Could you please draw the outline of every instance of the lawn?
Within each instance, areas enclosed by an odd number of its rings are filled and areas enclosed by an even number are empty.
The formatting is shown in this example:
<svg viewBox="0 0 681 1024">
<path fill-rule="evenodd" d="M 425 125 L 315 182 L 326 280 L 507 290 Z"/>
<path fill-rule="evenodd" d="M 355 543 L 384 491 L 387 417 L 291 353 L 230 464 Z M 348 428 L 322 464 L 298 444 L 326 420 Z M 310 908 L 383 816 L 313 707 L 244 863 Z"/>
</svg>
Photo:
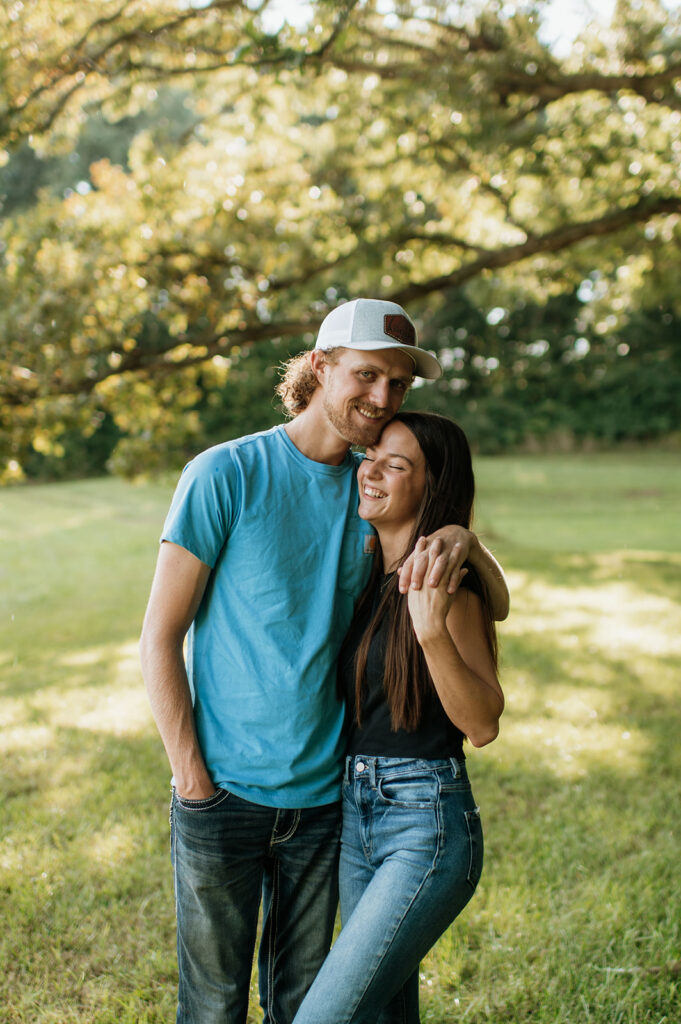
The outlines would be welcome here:
<svg viewBox="0 0 681 1024">
<path fill-rule="evenodd" d="M 469 767 L 486 828 L 486 864 L 478 894 L 422 966 L 423 1020 L 437 1024 L 464 1020 L 471 1024 L 660 1024 L 680 1021 L 681 887 L 678 865 L 681 761 L 679 675 L 681 648 L 681 470 L 677 453 L 654 452 L 478 459 L 478 530 L 509 571 L 513 613 L 501 629 L 502 677 L 508 704 L 496 743 L 470 753 Z M 166 811 L 169 772 L 140 681 L 136 644 L 156 554 L 156 542 L 173 484 L 132 485 L 108 479 L 0 491 L 0 905 L 0 1021 L 9 1024 L 133 1024 L 174 1020 L 174 928 Z"/>
</svg>

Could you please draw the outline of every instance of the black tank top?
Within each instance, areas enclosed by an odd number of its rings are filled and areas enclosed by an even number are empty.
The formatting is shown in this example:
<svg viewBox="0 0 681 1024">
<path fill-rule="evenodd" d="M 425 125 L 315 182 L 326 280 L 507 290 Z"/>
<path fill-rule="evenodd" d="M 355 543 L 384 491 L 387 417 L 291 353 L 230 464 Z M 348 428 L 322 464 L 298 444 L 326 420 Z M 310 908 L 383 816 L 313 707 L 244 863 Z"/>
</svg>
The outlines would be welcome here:
<svg viewBox="0 0 681 1024">
<path fill-rule="evenodd" d="M 347 751 L 349 755 L 363 754 L 368 756 L 413 757 L 428 759 L 463 758 L 463 734 L 450 720 L 444 711 L 430 678 L 420 724 L 414 731 L 392 728 L 389 708 L 384 697 L 383 680 L 388 621 L 383 619 L 372 639 L 368 654 L 366 673 L 366 685 L 361 727 L 356 722 L 355 687 L 355 656 L 363 635 L 378 605 L 382 589 L 390 578 L 389 574 L 378 577 L 369 611 L 364 621 L 354 620 L 342 648 L 339 660 L 339 681 L 345 698 L 348 741 Z"/>
</svg>

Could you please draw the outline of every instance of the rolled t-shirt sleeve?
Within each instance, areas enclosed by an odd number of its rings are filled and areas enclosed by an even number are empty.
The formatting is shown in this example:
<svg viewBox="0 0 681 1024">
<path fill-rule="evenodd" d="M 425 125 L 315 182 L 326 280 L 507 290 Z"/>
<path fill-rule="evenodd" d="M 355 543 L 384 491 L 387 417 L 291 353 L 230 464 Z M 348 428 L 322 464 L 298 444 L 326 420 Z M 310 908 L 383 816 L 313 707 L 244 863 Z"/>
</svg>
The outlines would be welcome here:
<svg viewBox="0 0 681 1024">
<path fill-rule="evenodd" d="M 226 541 L 232 525 L 237 504 L 238 484 L 232 460 L 224 448 L 208 449 L 186 465 L 180 478 L 162 531 L 161 540 L 171 542 L 183 547 L 205 564 L 213 568 Z"/>
</svg>

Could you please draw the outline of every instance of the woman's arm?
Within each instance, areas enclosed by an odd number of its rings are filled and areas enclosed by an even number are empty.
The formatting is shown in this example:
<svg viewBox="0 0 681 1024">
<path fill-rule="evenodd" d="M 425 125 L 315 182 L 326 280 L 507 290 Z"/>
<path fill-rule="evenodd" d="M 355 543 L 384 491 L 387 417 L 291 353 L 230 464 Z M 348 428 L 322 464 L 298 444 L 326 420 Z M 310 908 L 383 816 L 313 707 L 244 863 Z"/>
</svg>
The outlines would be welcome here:
<svg viewBox="0 0 681 1024">
<path fill-rule="evenodd" d="M 482 605 L 477 595 L 461 587 L 454 595 L 449 595 L 444 580 L 437 586 L 408 591 L 408 604 L 416 636 L 423 650 L 430 673 L 443 707 L 450 720 L 478 747 L 493 741 L 498 734 L 498 723 L 504 707 L 504 698 L 487 638 Z"/>
</svg>

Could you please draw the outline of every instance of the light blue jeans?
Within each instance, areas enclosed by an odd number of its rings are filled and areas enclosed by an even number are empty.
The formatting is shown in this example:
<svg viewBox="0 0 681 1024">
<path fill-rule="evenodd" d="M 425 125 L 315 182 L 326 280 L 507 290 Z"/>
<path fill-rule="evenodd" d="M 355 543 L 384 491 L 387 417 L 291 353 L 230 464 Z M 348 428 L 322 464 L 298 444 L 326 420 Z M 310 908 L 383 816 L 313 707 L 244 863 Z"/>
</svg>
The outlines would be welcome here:
<svg viewBox="0 0 681 1024">
<path fill-rule="evenodd" d="M 344 788 L 340 872 L 342 931 L 295 1017 L 294 1024 L 419 1024 L 418 973 L 420 960 L 471 899 L 482 870 L 483 844 L 480 816 L 472 794 L 464 763 L 456 760 L 426 760 L 357 756 L 347 759 Z"/>
<path fill-rule="evenodd" d="M 258 963 L 261 1002 L 264 1024 L 290 1024 L 330 947 L 337 905 L 337 875 L 340 804 L 304 809 L 279 809 L 256 805 L 222 789 L 206 800 L 184 801 L 174 791 L 171 807 L 171 847 L 175 881 L 179 978 L 177 1024 L 246 1024 L 250 981 L 261 897 L 263 906 L 263 921 Z"/>
</svg>

